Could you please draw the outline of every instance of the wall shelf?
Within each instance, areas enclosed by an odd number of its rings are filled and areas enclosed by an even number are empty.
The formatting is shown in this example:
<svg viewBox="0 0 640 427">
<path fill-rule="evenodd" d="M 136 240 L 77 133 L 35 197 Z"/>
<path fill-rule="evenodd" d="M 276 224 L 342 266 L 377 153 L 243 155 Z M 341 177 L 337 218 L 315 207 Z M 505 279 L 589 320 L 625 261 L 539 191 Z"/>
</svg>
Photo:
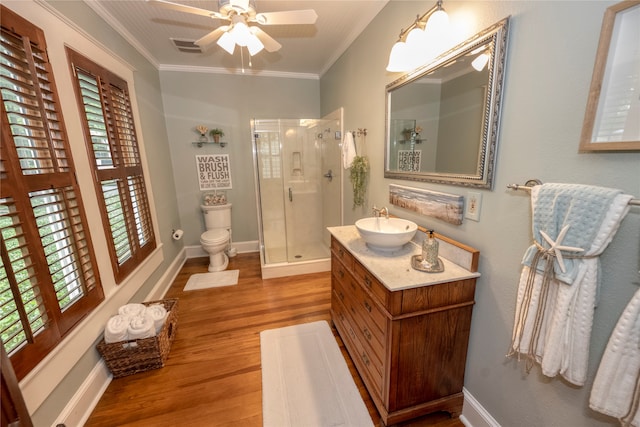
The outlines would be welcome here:
<svg viewBox="0 0 640 427">
<path fill-rule="evenodd" d="M 225 147 L 227 144 L 227 142 L 225 142 L 221 141 L 217 143 L 213 141 L 196 141 L 191 143 L 199 148 L 200 148 L 204 145 L 220 145 L 220 147 Z"/>
</svg>

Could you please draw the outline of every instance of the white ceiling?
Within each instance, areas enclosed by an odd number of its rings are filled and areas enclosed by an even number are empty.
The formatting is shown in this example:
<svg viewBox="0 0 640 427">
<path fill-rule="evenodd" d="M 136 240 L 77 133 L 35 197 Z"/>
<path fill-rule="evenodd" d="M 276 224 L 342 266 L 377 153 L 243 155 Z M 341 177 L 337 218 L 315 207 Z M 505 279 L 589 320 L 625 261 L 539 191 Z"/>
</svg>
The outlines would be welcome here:
<svg viewBox="0 0 640 427">
<path fill-rule="evenodd" d="M 283 0 L 256 0 L 257 13 L 304 9 L 314 9 L 319 17 L 314 25 L 293 25 L 265 26 L 261 28 L 283 46 L 279 51 L 271 53 L 264 50 L 251 58 L 251 70 L 267 75 L 272 73 L 298 75 L 320 76 L 331 66 L 386 4 L 390 0 L 301 0 L 297 1 Z M 176 70 L 203 67 L 218 71 L 237 72 L 243 65 L 238 47 L 232 56 L 214 43 L 205 53 L 185 53 L 177 50 L 169 38 L 195 41 L 226 22 L 207 17 L 170 10 L 141 0 L 84 0 L 160 70 Z M 218 0 L 170 0 L 176 3 L 218 11 Z M 244 49 L 244 68 L 249 70 L 249 54 Z"/>
</svg>

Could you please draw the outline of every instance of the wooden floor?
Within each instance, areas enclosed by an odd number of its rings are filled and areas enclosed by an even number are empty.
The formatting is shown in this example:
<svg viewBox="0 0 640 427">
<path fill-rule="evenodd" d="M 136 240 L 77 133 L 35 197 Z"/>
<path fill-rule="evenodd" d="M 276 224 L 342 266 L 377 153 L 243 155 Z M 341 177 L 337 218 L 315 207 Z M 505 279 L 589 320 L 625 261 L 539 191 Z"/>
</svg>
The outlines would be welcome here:
<svg viewBox="0 0 640 427">
<path fill-rule="evenodd" d="M 190 426 L 262 426 L 262 394 L 259 333 L 263 330 L 320 320 L 330 320 L 330 273 L 320 273 L 265 280 L 261 280 L 259 254 L 240 254 L 230 260 L 229 269 L 240 270 L 238 285 L 226 287 L 186 292 L 182 290 L 191 274 L 206 272 L 208 258 L 191 259 L 186 262 L 167 293 L 165 298 L 180 298 L 177 334 L 168 359 L 164 368 L 115 379 L 110 384 L 85 426 Z M 338 342 L 375 424 L 380 424 L 380 418 L 373 404 L 339 338 Z M 458 419 L 450 419 L 448 414 L 435 414 L 404 426 L 438 426 L 443 427 L 464 426 Z"/>
</svg>

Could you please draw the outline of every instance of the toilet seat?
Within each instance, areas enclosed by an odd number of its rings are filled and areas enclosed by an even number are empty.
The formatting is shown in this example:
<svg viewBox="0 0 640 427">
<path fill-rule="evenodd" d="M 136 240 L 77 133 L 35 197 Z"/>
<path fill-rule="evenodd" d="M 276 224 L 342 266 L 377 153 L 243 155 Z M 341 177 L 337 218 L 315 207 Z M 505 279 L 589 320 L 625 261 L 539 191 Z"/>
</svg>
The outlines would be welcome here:
<svg viewBox="0 0 640 427">
<path fill-rule="evenodd" d="M 229 240 L 229 231 L 224 229 L 215 229 L 206 231 L 202 234 L 200 239 L 201 243 L 206 244 L 213 245 L 225 243 Z"/>
</svg>

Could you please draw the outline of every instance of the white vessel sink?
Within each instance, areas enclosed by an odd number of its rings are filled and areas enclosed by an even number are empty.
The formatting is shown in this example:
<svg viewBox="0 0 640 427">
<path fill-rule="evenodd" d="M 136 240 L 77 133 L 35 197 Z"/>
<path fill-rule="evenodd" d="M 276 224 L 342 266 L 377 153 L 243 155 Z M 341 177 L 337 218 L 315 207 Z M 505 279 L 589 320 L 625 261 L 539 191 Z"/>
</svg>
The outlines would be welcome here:
<svg viewBox="0 0 640 427">
<path fill-rule="evenodd" d="M 400 249 L 413 238 L 417 230 L 417 224 L 411 221 L 399 218 L 370 217 L 361 219 L 356 221 L 355 225 L 360 235 L 370 248 L 383 251 L 392 251 Z"/>
</svg>

